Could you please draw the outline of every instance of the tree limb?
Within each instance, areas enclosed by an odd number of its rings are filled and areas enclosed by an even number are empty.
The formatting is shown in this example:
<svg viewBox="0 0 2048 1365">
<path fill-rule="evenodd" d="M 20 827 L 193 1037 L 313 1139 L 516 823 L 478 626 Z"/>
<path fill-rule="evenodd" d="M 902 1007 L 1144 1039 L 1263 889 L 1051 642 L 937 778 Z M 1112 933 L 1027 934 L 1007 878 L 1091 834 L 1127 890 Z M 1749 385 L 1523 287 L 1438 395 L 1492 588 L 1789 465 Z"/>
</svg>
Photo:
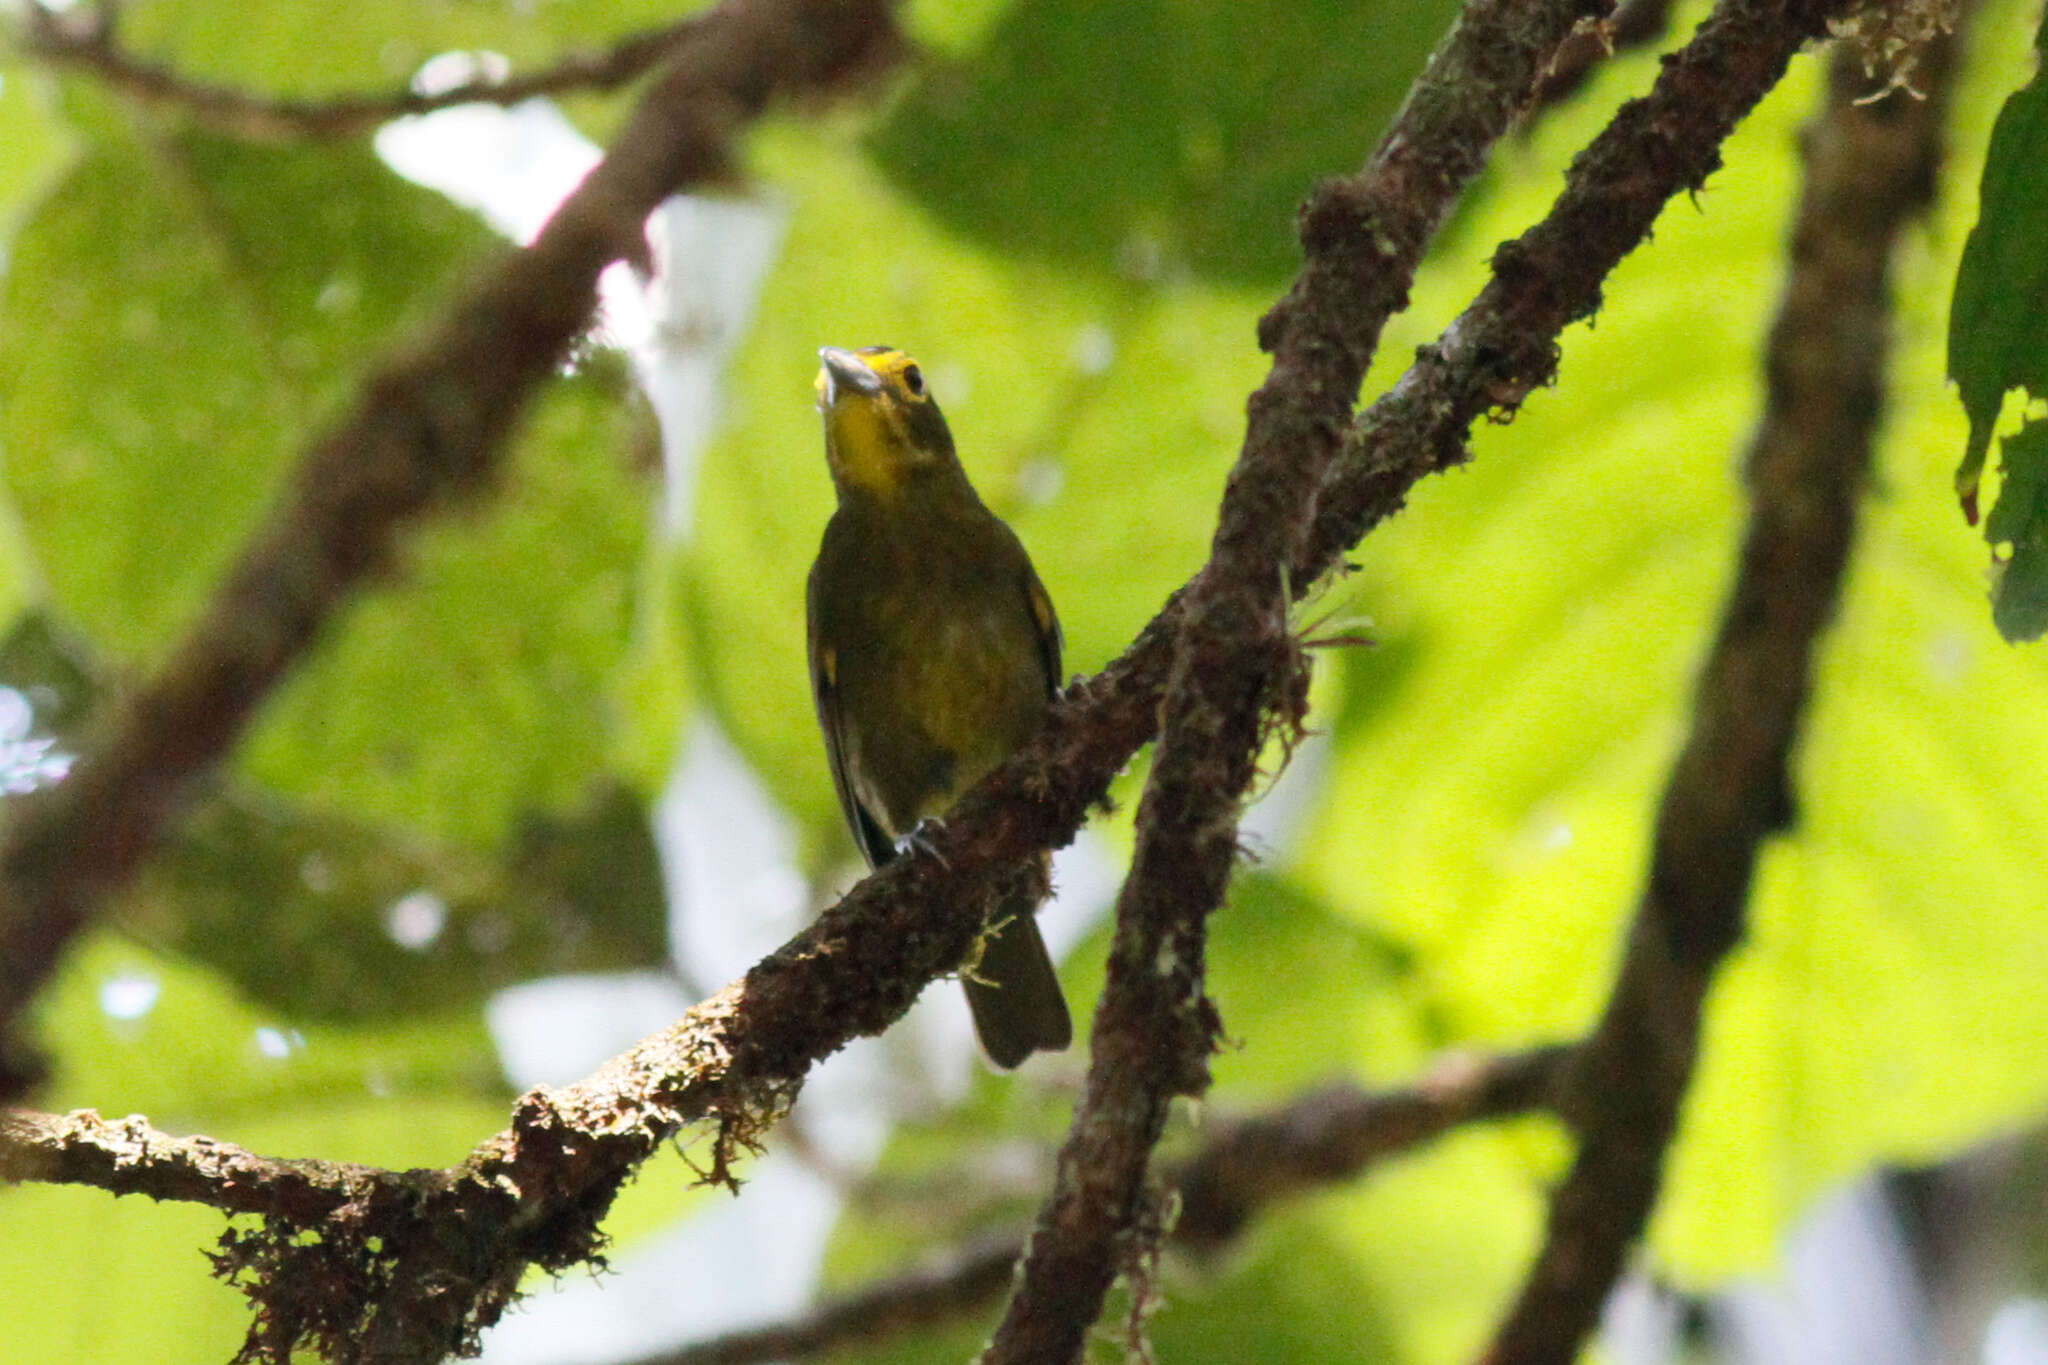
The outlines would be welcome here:
<svg viewBox="0 0 2048 1365">
<path fill-rule="evenodd" d="M 178 1138 L 158 1131 L 139 1115 L 109 1121 L 90 1109 L 55 1115 L 22 1110 L 0 1110 L 0 1181 L 74 1184 L 101 1189 L 116 1195 L 141 1194 L 155 1199 L 202 1203 L 227 1213 L 269 1215 L 311 1224 L 392 1173 L 353 1164 L 268 1158 L 205 1136 Z"/>
<path fill-rule="evenodd" d="M 604 49 L 567 55 L 545 68 L 501 78 L 481 77 L 435 91 L 405 90 L 308 99 L 265 95 L 186 77 L 169 65 L 132 52 L 118 43 L 111 18 L 98 8 L 59 14 L 37 0 L 28 0 L 18 47 L 53 66 L 87 71 L 109 87 L 144 103 L 179 110 L 218 132 L 254 141 L 343 138 L 360 135 L 390 120 L 472 103 L 511 106 L 535 97 L 585 90 L 612 91 L 649 72 L 707 25 L 718 23 L 710 13 L 625 36 Z"/>
<path fill-rule="evenodd" d="M 1693 1069 L 1703 1001 L 1717 966 L 1739 939 L 1759 845 L 1794 821 L 1790 760 L 1806 701 L 1816 640 L 1835 610 L 1880 412 L 1888 323 L 1888 265 L 1900 233 L 1932 198 L 1950 54 L 1946 40 L 1922 59 L 1928 99 L 1895 89 L 1873 103 L 1858 102 L 1879 92 L 1847 46 L 1835 52 L 1824 113 L 1805 135 L 1807 182 L 1792 237 L 1793 273 L 1770 340 L 1768 406 L 1748 459 L 1752 515 L 1736 582 L 1698 687 L 1691 733 L 1671 775 L 1658 816 L 1652 860 L 1618 981 L 1600 1023 L 1572 1062 L 1566 1101 L 1581 1142 L 1573 1167 L 1552 1199 L 1546 1243 L 1485 1359 L 1495 1365 L 1566 1365 L 1575 1359 L 1657 1198 L 1663 1161 Z"/>
<path fill-rule="evenodd" d="M 895 57 L 901 44 L 887 0 L 728 0 L 688 31 L 666 76 L 649 92 L 605 159 L 568 198 L 529 248 L 506 254 L 418 347 L 386 364 L 365 383 L 354 408 L 304 455 L 296 479 L 159 674 L 125 701 L 62 782 L 17 802 L 0 848 L 0 1101 L 23 1092 L 38 1071 L 13 1031 L 27 1002 L 102 899 L 130 879 L 182 805 L 190 783 L 225 755 L 272 686 L 300 659 L 356 586 L 388 565 L 406 522 L 484 492 L 499 472 L 502 448 L 529 398 L 594 314 L 597 275 L 613 260 L 645 258 L 644 219 L 670 193 L 725 174 L 730 138 L 775 96 L 846 85 Z"/>
<path fill-rule="evenodd" d="M 1174 1174 L 1182 1209 L 1172 1237 L 1191 1251 L 1212 1252 L 1236 1238 L 1259 1210 L 1293 1195 L 1353 1178 L 1378 1160 L 1414 1149 L 1462 1124 L 1523 1114 L 1552 1104 L 1570 1049 L 1550 1047 L 1490 1058 L 1450 1057 L 1413 1087 L 1378 1092 L 1349 1084 L 1327 1086 L 1272 1110 L 1225 1121 Z M 310 1227 L 397 1178 L 395 1173 L 350 1164 L 270 1159 L 206 1137 L 176 1138 L 153 1129 L 140 1116 L 110 1121 L 87 1109 L 63 1115 L 0 1111 L 0 1180 L 65 1183 L 207 1205 L 227 1212 L 280 1217 Z M 821 1353 L 953 1320 L 990 1303 L 1008 1287 L 1025 1242 L 1021 1231 L 982 1238 L 902 1273 L 827 1301 L 791 1320 L 737 1331 L 644 1358 L 638 1365 L 728 1365 Z"/>
<path fill-rule="evenodd" d="M 1234 1239 L 1259 1209 L 1298 1193 L 1353 1178 L 1384 1158 L 1410 1151 L 1464 1124 L 1512 1117 L 1554 1107 L 1574 1050 L 1564 1044 L 1487 1057 L 1453 1055 L 1444 1059 L 1415 1086 L 1377 1092 L 1348 1084 L 1329 1086 L 1269 1112 L 1228 1121 L 1175 1174 L 1181 1209 L 1171 1235 L 1182 1245 L 1206 1251 Z"/>
</svg>

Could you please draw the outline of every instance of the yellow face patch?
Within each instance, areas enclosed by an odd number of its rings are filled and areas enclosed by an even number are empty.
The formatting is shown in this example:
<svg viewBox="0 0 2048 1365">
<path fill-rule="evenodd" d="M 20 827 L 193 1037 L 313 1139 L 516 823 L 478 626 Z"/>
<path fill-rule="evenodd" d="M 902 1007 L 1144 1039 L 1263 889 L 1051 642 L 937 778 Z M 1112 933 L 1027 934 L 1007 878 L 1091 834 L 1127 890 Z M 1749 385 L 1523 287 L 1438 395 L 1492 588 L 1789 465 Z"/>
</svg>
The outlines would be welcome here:
<svg viewBox="0 0 2048 1365">
<path fill-rule="evenodd" d="M 879 377 L 882 382 L 882 395 L 859 395 L 871 401 L 887 398 L 906 405 L 929 402 L 929 396 L 921 368 L 913 358 L 896 349 L 884 347 L 868 347 L 857 351 L 839 353 L 850 356 Z M 829 366 L 821 366 L 814 385 L 820 411 L 827 410 L 832 403 L 850 397 L 835 381 Z"/>
<path fill-rule="evenodd" d="M 922 372 L 913 358 L 893 348 L 871 347 L 852 352 L 831 352 L 832 361 L 860 363 L 880 381 L 871 391 L 835 374 L 830 361 L 820 369 L 815 384 L 817 403 L 825 419 L 829 456 L 837 475 L 844 481 L 881 493 L 899 488 L 911 467 L 932 456 L 913 437 L 907 415 L 911 409 L 931 402 Z"/>
</svg>

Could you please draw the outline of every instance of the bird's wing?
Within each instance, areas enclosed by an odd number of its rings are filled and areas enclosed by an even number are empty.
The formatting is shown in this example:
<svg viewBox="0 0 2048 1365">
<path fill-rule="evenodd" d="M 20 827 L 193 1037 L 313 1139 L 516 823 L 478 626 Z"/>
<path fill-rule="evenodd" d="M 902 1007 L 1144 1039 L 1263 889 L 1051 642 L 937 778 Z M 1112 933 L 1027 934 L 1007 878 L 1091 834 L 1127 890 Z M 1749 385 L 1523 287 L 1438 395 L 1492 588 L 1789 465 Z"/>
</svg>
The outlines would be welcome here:
<svg viewBox="0 0 2048 1365">
<path fill-rule="evenodd" d="M 1061 671 L 1063 635 L 1049 595 L 1035 572 L 1027 563 L 1025 583 L 1027 602 L 1036 631 L 1041 662 L 1044 668 L 1048 697 L 1056 697 L 1064 683 Z"/>
<path fill-rule="evenodd" d="M 894 855 L 895 845 L 876 818 L 858 801 L 847 769 L 843 722 L 837 679 L 837 656 L 832 646 L 822 641 L 816 574 L 807 583 L 807 624 L 810 671 L 820 728 L 824 736 L 833 783 L 846 820 L 856 842 L 870 867 L 880 866 Z"/>
</svg>

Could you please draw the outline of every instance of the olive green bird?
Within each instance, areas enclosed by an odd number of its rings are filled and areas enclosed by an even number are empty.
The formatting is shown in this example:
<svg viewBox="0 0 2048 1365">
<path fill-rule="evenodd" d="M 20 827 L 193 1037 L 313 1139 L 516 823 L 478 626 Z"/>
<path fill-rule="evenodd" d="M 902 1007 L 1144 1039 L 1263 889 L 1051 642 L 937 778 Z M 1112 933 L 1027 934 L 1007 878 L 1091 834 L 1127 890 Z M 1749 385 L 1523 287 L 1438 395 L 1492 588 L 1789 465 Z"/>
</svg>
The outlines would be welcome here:
<svg viewBox="0 0 2048 1365">
<path fill-rule="evenodd" d="M 957 457 L 952 437 L 917 363 L 897 349 L 870 346 L 858 351 L 824 347 L 816 389 L 839 506 L 827 525 L 808 583 L 809 662 L 818 715 L 842 811 L 870 867 L 889 861 L 920 822 L 940 816 L 953 800 L 1026 740 L 1039 725 L 1060 678 L 1061 633 L 1050 600 L 1017 536 L 980 501 Z M 1013 1068 L 1036 1050 L 1059 1050 L 1071 1042 L 1071 1021 L 1030 900 L 1002 907 L 977 967 L 963 980 L 977 1032 L 993 1063 Z"/>
</svg>

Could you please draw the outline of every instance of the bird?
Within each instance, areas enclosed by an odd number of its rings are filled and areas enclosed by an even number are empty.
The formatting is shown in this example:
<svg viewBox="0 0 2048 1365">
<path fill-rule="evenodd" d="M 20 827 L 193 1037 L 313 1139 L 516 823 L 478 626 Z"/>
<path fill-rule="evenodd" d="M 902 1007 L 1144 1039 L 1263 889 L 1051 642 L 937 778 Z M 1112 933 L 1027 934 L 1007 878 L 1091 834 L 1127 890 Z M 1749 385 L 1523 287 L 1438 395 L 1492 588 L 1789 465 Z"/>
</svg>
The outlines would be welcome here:
<svg viewBox="0 0 2048 1365">
<path fill-rule="evenodd" d="M 918 363 L 896 347 L 870 346 L 858 349 L 822 348 L 815 389 L 837 501 L 807 583 L 808 660 L 817 714 L 841 811 L 868 866 L 877 867 L 920 845 L 922 823 L 938 820 L 953 801 L 1036 731 L 1059 688 L 1062 634 L 1051 600 L 1018 536 L 980 500 L 957 455 L 954 440 Z M 999 908 L 976 965 L 962 977 L 977 1035 L 991 1063 L 1011 1070 L 1035 1052 L 1068 1047 L 1073 1029 L 1058 978 L 1036 919 L 1036 898 L 1026 894 Z"/>
</svg>

